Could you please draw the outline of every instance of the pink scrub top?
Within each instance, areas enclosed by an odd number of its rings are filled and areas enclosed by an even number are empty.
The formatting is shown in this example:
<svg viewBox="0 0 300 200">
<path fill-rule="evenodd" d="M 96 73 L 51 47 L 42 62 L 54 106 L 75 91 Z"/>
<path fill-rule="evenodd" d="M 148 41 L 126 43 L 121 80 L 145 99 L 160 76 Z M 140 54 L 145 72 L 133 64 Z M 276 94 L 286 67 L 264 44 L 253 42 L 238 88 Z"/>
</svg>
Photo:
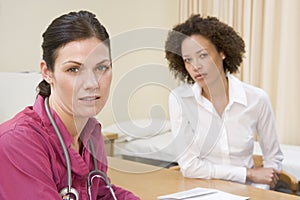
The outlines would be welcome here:
<svg viewBox="0 0 300 200">
<path fill-rule="evenodd" d="M 36 199 L 61 200 L 59 193 L 61 189 L 67 186 L 67 172 L 66 163 L 63 151 L 55 132 L 47 116 L 44 106 L 44 100 L 42 96 L 38 96 L 34 105 L 27 107 L 10 120 L 0 125 L 0 200 L 25 199 Z M 57 114 L 51 109 L 52 115 L 60 131 L 67 148 L 70 157 L 72 176 L 72 187 L 78 191 L 80 200 L 88 200 L 87 187 L 87 179 L 88 173 L 94 169 L 93 160 L 88 143 L 88 139 L 93 142 L 96 154 L 98 165 L 98 169 L 106 174 L 107 170 L 107 161 L 103 138 L 101 132 L 101 125 L 96 119 L 90 118 L 82 133 L 81 138 L 84 145 L 81 155 L 76 151 L 71 148 L 72 138 Z M 92 199 L 112 199 L 111 193 L 102 179 L 94 178 L 92 186 Z M 135 200 L 140 199 L 130 192 L 114 185 L 112 186 L 118 199 L 127 200 Z"/>
</svg>

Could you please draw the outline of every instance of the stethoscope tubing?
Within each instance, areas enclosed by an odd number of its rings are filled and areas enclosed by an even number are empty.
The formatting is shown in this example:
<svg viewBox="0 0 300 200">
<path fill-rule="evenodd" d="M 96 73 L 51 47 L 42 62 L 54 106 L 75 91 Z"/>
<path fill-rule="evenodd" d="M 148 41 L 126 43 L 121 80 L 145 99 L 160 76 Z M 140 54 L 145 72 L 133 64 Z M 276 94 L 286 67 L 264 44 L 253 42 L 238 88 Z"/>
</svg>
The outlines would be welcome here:
<svg viewBox="0 0 300 200">
<path fill-rule="evenodd" d="M 71 165 L 69 155 L 67 152 L 67 149 L 62 137 L 58 128 L 51 114 L 49 107 L 48 97 L 46 97 L 44 101 L 44 105 L 46 110 L 47 115 L 55 131 L 60 143 L 64 153 L 65 161 L 66 159 L 67 173 L 67 183 L 68 191 L 71 191 L 72 182 L 71 169 Z"/>
<path fill-rule="evenodd" d="M 49 106 L 48 97 L 46 97 L 44 101 L 44 104 L 47 115 L 55 131 L 61 145 L 65 157 L 67 170 L 67 187 L 62 189 L 60 192 L 61 197 L 62 196 L 70 194 L 74 195 L 76 200 L 79 200 L 79 195 L 76 189 L 72 187 L 71 165 L 70 159 L 67 148 L 64 142 L 61 134 L 51 114 L 51 112 Z M 87 182 L 89 199 L 91 200 L 91 188 L 92 182 L 95 177 L 100 178 L 104 180 L 112 195 L 114 200 L 118 200 L 117 199 L 109 181 L 108 177 L 102 171 L 98 170 L 98 167 L 95 155 L 95 151 L 94 146 L 91 140 L 89 140 L 89 142 L 91 153 L 93 158 L 94 170 L 89 173 Z"/>
</svg>

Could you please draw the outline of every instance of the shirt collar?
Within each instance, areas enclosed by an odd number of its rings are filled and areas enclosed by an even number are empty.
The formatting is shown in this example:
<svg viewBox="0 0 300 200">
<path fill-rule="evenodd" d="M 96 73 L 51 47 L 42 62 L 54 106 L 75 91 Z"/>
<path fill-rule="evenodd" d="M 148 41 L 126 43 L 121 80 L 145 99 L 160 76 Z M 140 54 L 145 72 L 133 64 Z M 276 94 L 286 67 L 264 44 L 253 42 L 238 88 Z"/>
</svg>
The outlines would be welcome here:
<svg viewBox="0 0 300 200">
<path fill-rule="evenodd" d="M 229 104 L 231 104 L 235 102 L 246 106 L 247 104 L 247 100 L 245 91 L 243 87 L 242 82 L 232 75 L 228 73 L 227 75 L 229 88 Z M 191 86 L 192 90 L 186 90 L 185 93 L 186 96 L 195 96 L 196 100 L 200 103 L 204 103 L 206 102 L 204 97 L 202 95 L 198 95 L 202 93 L 202 88 L 196 83 L 195 83 Z"/>
<path fill-rule="evenodd" d="M 89 119 L 85 127 L 84 128 L 80 137 L 83 142 L 84 146 L 87 146 L 88 144 L 88 140 L 91 139 L 93 141 L 99 141 L 99 138 L 98 138 L 101 134 L 101 124 L 94 118 L 89 118 Z"/>
<path fill-rule="evenodd" d="M 233 103 L 234 102 L 239 103 L 245 106 L 247 106 L 247 102 L 246 93 L 243 86 L 241 81 L 232 75 L 228 74 L 227 77 L 228 77 L 229 89 L 229 101 Z"/>
<path fill-rule="evenodd" d="M 180 90 L 178 91 L 178 95 L 182 97 L 192 97 L 194 96 L 193 89 L 193 85 L 189 84 L 185 84 L 180 87 L 176 89 Z"/>
<path fill-rule="evenodd" d="M 56 133 L 49 119 L 45 108 L 44 99 L 42 96 L 38 95 L 38 96 L 33 107 L 33 108 L 37 113 L 41 119 L 46 128 L 49 135 L 55 134 L 56 136 Z M 65 126 L 60 118 L 53 109 L 49 108 L 52 116 L 56 124 L 65 143 L 68 148 L 71 144 L 73 139 L 69 133 Z"/>
<path fill-rule="evenodd" d="M 202 94 L 202 89 L 199 85 L 199 84 L 195 82 L 192 87 L 192 90 L 195 97 L 198 102 L 203 103 L 204 101 L 204 97 L 201 95 L 199 94 Z"/>
</svg>

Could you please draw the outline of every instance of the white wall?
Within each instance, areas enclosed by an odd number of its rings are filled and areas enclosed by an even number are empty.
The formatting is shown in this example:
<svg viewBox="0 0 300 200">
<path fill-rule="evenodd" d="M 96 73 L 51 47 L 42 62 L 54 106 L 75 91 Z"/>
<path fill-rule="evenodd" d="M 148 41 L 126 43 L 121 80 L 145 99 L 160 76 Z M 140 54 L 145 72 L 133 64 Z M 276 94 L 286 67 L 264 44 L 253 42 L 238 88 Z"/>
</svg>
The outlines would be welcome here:
<svg viewBox="0 0 300 200">
<path fill-rule="evenodd" d="M 167 68 L 163 50 L 165 35 L 169 29 L 178 22 L 178 0 L 129 0 L 125 1 L 109 0 L 87 0 L 83 1 L 75 0 L 68 0 L 62 1 L 56 0 L 46 1 L 34 0 L 22 1 L 0 0 L 0 61 L 1 59 L 0 72 L 39 71 L 39 64 L 41 57 L 41 48 L 42 34 L 48 25 L 53 19 L 61 14 L 82 9 L 86 9 L 95 13 L 97 17 L 107 28 L 112 40 L 113 66 L 113 80 L 110 98 L 106 106 L 97 118 L 105 125 L 109 125 L 116 120 L 121 120 L 139 118 L 149 118 L 152 113 L 152 117 L 168 118 L 167 103 L 167 98 L 169 91 L 175 84 L 173 79 Z"/>
</svg>

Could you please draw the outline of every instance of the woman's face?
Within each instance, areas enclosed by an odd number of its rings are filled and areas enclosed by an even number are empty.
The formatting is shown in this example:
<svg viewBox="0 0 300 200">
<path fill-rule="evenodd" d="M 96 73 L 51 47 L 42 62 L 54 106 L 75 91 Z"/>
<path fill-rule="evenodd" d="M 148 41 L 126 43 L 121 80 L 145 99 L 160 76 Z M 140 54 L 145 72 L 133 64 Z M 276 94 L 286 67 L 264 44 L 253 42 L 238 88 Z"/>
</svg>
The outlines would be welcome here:
<svg viewBox="0 0 300 200">
<path fill-rule="evenodd" d="M 182 57 L 184 61 L 186 69 L 194 81 L 198 83 L 202 87 L 209 85 L 216 81 L 220 76 L 220 74 L 225 76 L 223 68 L 223 64 L 222 60 L 226 57 L 222 52 L 218 52 L 215 46 L 209 40 L 204 37 L 200 35 L 193 35 L 183 40 L 181 47 Z"/>
<path fill-rule="evenodd" d="M 50 105 L 57 111 L 55 112 L 71 115 L 78 118 L 87 118 L 98 114 L 104 106 L 108 98 L 112 77 L 111 60 L 109 50 L 110 49 L 98 39 L 93 37 L 88 39 L 81 40 L 68 43 L 57 51 L 57 57 L 55 61 L 54 70 L 51 74 L 51 79 L 50 83 L 51 87 Z"/>
</svg>

